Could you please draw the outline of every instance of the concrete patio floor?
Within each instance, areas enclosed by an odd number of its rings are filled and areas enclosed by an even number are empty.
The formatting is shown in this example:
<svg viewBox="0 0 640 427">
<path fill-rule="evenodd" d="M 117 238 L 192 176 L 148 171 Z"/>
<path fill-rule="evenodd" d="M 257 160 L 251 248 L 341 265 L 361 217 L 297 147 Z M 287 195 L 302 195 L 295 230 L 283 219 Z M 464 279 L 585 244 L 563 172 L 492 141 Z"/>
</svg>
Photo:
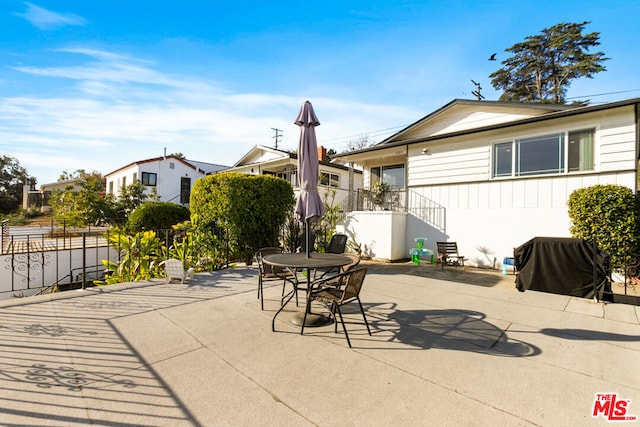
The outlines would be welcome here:
<svg viewBox="0 0 640 427">
<path fill-rule="evenodd" d="M 578 298 L 529 291 L 521 294 L 513 286 L 513 276 L 468 276 L 475 273 L 455 271 L 440 274 L 431 266 L 371 266 L 361 295 L 373 334 L 368 336 L 356 304 L 347 310 L 349 321 L 347 325 L 353 348 L 349 349 L 343 333 L 334 334 L 333 325 L 306 329 L 303 337 L 289 319 L 298 310 L 293 303 L 276 319 L 276 332 L 271 332 L 271 319 L 279 304 L 281 286 L 267 286 L 264 312 L 256 298 L 257 278 L 254 266 L 197 275 L 188 285 L 157 281 L 124 284 L 0 302 L 0 424 L 7 426 L 110 425 L 127 426 L 254 426 L 434 425 L 477 426 L 576 426 L 609 424 L 602 409 L 592 418 L 596 393 L 616 394 L 619 400 L 627 400 L 625 416 L 640 416 L 640 307 L 623 304 L 606 304 Z"/>
</svg>

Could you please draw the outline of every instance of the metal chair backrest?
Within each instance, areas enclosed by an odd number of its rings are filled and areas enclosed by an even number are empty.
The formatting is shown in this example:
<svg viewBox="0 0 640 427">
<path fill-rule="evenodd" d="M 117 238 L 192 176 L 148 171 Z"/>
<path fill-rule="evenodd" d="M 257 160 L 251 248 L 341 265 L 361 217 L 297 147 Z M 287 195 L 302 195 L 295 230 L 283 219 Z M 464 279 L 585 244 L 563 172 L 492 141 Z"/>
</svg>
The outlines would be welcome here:
<svg viewBox="0 0 640 427">
<path fill-rule="evenodd" d="M 357 268 L 348 272 L 346 280 L 344 284 L 344 291 L 340 302 L 345 302 L 353 298 L 359 297 L 360 292 L 367 272 L 367 268 Z"/>
<path fill-rule="evenodd" d="M 360 256 L 356 254 L 344 254 L 344 256 L 348 257 L 352 260 L 351 263 L 341 267 L 341 273 L 344 273 L 354 269 L 358 266 L 361 260 Z"/>
<path fill-rule="evenodd" d="M 265 247 L 258 250 L 255 255 L 255 258 L 258 264 L 260 276 L 261 275 L 263 276 L 277 273 L 281 271 L 281 267 L 275 267 L 272 265 L 263 262 L 263 258 L 269 255 L 282 253 L 284 249 L 277 247 Z"/>
<path fill-rule="evenodd" d="M 348 236 L 341 234 L 334 234 L 331 239 L 326 252 L 328 253 L 341 254 L 345 252 Z"/>
</svg>

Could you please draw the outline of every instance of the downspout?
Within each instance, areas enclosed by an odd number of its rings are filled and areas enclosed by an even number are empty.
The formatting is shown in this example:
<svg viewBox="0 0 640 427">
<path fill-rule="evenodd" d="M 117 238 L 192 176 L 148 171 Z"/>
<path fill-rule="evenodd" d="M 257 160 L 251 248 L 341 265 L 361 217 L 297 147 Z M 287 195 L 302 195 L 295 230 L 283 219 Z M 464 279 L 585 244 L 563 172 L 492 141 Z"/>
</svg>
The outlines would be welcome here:
<svg viewBox="0 0 640 427">
<path fill-rule="evenodd" d="M 348 165 L 348 212 L 352 212 L 355 210 L 354 207 L 354 166 L 353 162 L 349 162 Z"/>
</svg>

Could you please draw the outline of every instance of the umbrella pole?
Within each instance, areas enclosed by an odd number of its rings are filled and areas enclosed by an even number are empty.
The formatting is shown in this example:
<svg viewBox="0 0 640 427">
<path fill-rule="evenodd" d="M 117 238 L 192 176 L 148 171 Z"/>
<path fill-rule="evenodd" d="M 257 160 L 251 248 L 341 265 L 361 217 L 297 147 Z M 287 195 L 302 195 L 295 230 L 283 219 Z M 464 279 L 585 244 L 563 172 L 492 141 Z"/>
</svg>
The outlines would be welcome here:
<svg viewBox="0 0 640 427">
<path fill-rule="evenodd" d="M 306 257 L 309 258 L 310 256 L 311 251 L 310 246 L 311 242 L 310 231 L 310 218 L 306 218 L 305 221 L 305 228 L 306 248 Z"/>
</svg>

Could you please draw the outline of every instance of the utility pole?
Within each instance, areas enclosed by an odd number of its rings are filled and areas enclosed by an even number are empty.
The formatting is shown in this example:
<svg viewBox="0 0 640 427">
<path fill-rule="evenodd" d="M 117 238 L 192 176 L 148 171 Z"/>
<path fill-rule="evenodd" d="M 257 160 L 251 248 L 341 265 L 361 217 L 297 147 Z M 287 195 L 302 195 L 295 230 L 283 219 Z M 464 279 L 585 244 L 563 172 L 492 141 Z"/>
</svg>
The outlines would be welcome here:
<svg viewBox="0 0 640 427">
<path fill-rule="evenodd" d="M 473 80 L 470 81 L 476 86 L 476 90 L 471 92 L 473 93 L 472 94 L 476 96 L 478 101 L 479 101 L 485 98 L 483 97 L 485 96 L 481 95 L 481 89 L 480 83 L 478 83 Z"/>
<path fill-rule="evenodd" d="M 275 149 L 278 149 L 278 145 L 282 136 L 282 130 L 275 128 L 270 128 L 275 131 L 275 135 L 271 138 L 274 138 L 275 142 Z"/>
</svg>

